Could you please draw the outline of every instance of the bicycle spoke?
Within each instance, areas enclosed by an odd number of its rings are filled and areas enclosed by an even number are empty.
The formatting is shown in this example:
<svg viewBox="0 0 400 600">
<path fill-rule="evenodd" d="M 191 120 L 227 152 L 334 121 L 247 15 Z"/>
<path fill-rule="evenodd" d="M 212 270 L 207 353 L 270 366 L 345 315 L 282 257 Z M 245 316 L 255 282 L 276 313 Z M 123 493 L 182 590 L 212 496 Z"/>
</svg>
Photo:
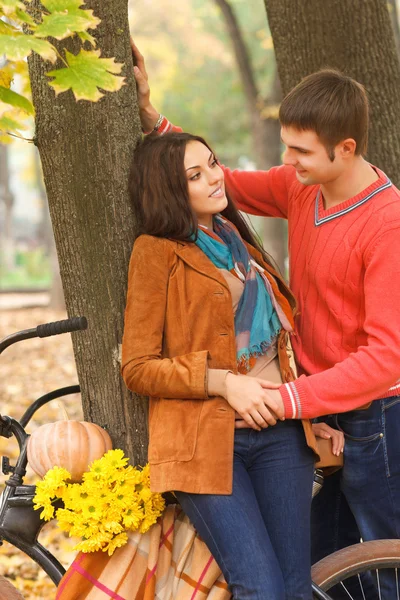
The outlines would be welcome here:
<svg viewBox="0 0 400 600">
<path fill-rule="evenodd" d="M 363 596 L 363 600 L 367 600 L 366 599 L 364 592 L 364 587 L 363 587 L 360 574 L 358 574 L 358 578 L 361 591 Z"/>
<path fill-rule="evenodd" d="M 340 582 L 341 585 L 347 594 L 350 599 L 353 600 L 354 600 L 354 598 L 350 593 L 346 587 L 343 582 Z"/>
<path fill-rule="evenodd" d="M 377 584 L 378 588 L 379 600 L 382 600 L 380 585 L 380 583 L 379 572 L 377 568 L 376 570 Z"/>
<path fill-rule="evenodd" d="M 396 566 L 395 570 L 396 584 L 397 596 L 397 600 L 399 600 L 399 587 L 398 574 L 398 570 Z"/>
</svg>

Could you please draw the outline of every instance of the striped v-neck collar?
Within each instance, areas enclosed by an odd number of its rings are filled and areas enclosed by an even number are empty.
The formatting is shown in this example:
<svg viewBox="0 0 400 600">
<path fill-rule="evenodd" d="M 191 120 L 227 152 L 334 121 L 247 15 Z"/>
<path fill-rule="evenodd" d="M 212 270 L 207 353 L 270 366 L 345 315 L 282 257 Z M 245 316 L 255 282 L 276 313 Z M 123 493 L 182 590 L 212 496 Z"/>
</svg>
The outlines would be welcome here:
<svg viewBox="0 0 400 600">
<path fill-rule="evenodd" d="M 370 186 L 354 197 L 347 200 L 338 205 L 326 210 L 323 205 L 323 200 L 321 190 L 318 190 L 315 202 L 315 226 L 319 226 L 334 219 L 344 215 L 354 210 L 368 201 L 382 191 L 392 186 L 392 183 L 384 173 L 375 167 L 373 167 L 379 176 L 379 179 L 372 183 Z"/>
</svg>

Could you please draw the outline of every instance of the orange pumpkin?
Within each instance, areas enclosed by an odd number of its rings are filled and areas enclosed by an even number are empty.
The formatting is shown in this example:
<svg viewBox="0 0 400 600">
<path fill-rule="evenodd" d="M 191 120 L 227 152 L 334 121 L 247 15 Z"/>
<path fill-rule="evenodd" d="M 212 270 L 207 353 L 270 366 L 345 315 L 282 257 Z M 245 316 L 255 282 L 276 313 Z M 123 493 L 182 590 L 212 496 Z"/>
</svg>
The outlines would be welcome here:
<svg viewBox="0 0 400 600">
<path fill-rule="evenodd" d="M 27 453 L 29 464 L 37 475 L 43 477 L 48 470 L 55 466 L 63 467 L 71 473 L 71 482 L 77 482 L 81 481 L 83 473 L 88 470 L 90 463 L 102 457 L 104 453 L 112 448 L 112 442 L 108 433 L 95 423 L 65 420 L 43 425 L 33 432 L 28 441 Z"/>
</svg>

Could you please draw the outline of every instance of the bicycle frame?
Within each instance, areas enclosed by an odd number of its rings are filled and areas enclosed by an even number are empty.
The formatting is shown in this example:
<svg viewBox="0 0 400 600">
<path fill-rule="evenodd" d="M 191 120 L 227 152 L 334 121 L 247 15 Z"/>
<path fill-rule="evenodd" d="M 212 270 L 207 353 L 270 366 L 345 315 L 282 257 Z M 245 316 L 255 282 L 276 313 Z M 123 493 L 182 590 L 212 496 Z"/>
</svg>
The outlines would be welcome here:
<svg viewBox="0 0 400 600">
<path fill-rule="evenodd" d="M 45 522 L 40 517 L 40 512 L 33 509 L 33 498 L 35 494 L 35 485 L 23 485 L 23 478 L 26 472 L 27 460 L 27 444 L 29 436 L 24 428 L 38 409 L 51 400 L 75 393 L 80 393 L 80 388 L 77 384 L 56 390 L 38 398 L 27 410 L 19 422 L 9 417 L 1 417 L 0 424 L 0 436 L 9 437 L 15 436 L 19 445 L 20 453 L 15 466 L 10 467 L 7 457 L 3 458 L 3 473 L 12 472 L 11 476 L 5 483 L 5 488 L 0 496 L 0 544 L 5 540 L 22 551 L 35 561 L 49 576 L 57 586 L 66 570 L 60 563 L 48 550 L 39 543 L 38 536 Z"/>
</svg>

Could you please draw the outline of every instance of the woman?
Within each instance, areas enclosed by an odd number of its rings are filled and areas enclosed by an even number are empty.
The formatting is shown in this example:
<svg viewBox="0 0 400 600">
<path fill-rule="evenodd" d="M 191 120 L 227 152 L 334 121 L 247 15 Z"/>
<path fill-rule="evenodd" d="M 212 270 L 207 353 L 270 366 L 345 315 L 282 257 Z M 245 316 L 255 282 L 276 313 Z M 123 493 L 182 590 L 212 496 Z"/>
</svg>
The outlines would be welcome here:
<svg viewBox="0 0 400 600">
<path fill-rule="evenodd" d="M 310 424 L 294 420 L 281 421 L 280 407 L 266 389 L 274 381 L 278 387 L 293 377 L 286 348 L 288 336 L 293 327 L 293 297 L 225 192 L 223 172 L 213 152 L 202 138 L 184 133 L 173 133 L 163 137 L 148 137 L 136 150 L 131 172 L 130 193 L 142 235 L 135 242 L 130 264 L 122 355 L 122 373 L 129 390 L 150 396 L 149 427 L 149 456 L 152 490 L 160 492 L 173 491 L 220 566 L 236 600 L 311 600 L 310 559 L 310 512 L 315 443 Z"/>
</svg>

